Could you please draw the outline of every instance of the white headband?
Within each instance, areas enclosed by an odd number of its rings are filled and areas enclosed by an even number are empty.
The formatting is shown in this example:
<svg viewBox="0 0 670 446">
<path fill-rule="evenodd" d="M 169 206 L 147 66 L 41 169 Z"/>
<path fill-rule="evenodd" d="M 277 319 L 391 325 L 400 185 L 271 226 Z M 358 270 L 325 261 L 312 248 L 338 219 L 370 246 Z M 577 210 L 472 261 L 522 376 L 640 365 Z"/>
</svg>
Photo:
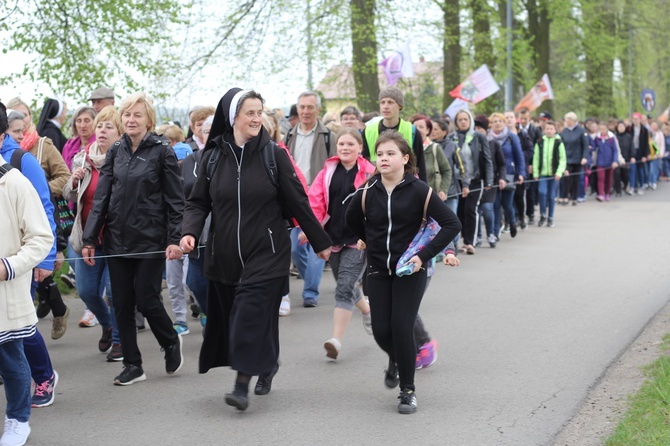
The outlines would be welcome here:
<svg viewBox="0 0 670 446">
<path fill-rule="evenodd" d="M 53 119 L 57 118 L 62 114 L 63 110 L 63 103 L 62 101 L 57 99 L 58 103 L 58 112 L 56 116 Z"/>
<path fill-rule="evenodd" d="M 229 109 L 229 121 L 232 128 L 233 124 L 237 109 L 237 106 L 241 97 L 245 94 L 251 91 L 252 90 L 242 90 L 237 93 L 236 93 L 231 102 Z"/>
</svg>

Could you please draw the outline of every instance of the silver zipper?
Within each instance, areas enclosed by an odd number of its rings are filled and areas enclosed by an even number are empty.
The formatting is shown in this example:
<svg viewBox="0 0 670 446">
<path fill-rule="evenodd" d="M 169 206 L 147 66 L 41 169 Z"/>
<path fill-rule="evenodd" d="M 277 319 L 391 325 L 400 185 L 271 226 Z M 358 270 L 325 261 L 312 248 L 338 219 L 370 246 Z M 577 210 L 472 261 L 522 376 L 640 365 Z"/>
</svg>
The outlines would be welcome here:
<svg viewBox="0 0 670 446">
<path fill-rule="evenodd" d="M 392 191 L 389 193 L 387 193 L 388 197 L 387 204 L 387 210 L 389 225 L 388 224 L 387 237 L 386 244 L 388 253 L 387 262 L 387 268 L 389 272 L 389 275 L 392 275 L 392 272 L 390 264 L 391 257 L 390 244 L 390 240 L 392 227 L 391 212 L 391 197 Z"/>
<path fill-rule="evenodd" d="M 268 228 L 268 231 L 271 243 L 272 249 L 273 254 L 276 253 L 275 248 L 272 232 L 270 228 Z"/>
<path fill-rule="evenodd" d="M 244 154 L 244 150 L 242 150 L 242 154 L 239 160 L 236 155 L 229 143 L 227 143 L 236 161 L 237 167 L 237 188 L 238 210 L 237 234 L 238 254 L 241 263 L 244 268 L 244 263 L 241 250 L 241 239 L 240 235 L 241 223 L 241 166 L 243 159 Z"/>
</svg>

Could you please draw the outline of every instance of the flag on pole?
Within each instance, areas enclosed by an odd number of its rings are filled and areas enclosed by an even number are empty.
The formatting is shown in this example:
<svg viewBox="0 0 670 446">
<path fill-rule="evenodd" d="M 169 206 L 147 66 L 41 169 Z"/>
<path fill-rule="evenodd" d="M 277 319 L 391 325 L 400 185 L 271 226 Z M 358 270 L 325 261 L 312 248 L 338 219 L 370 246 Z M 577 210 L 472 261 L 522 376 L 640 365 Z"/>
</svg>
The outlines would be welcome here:
<svg viewBox="0 0 670 446">
<path fill-rule="evenodd" d="M 480 102 L 500 90 L 500 85 L 496 82 L 487 66 L 484 64 L 470 75 L 466 79 L 466 80 L 449 93 L 453 98 L 459 98 L 465 101 L 475 104 Z"/>
<path fill-rule="evenodd" d="M 542 77 L 521 101 L 515 106 L 515 111 L 519 111 L 523 107 L 527 107 L 531 111 L 536 109 L 546 100 L 554 100 L 553 90 L 548 75 L 544 74 Z"/>
<path fill-rule="evenodd" d="M 449 106 L 444 112 L 450 117 L 452 121 L 454 121 L 456 113 L 464 109 L 469 110 L 469 102 L 463 100 L 457 97 Z"/>
<path fill-rule="evenodd" d="M 668 122 L 670 117 L 670 107 L 667 107 L 657 119 L 659 122 L 664 123 Z M 668 150 L 668 148 L 665 149 Z"/>
<path fill-rule="evenodd" d="M 390 56 L 381 62 L 379 65 L 383 66 L 388 86 L 394 85 L 400 78 L 410 78 L 414 76 L 413 66 L 409 46 L 409 40 L 402 47 L 397 50 Z"/>
</svg>

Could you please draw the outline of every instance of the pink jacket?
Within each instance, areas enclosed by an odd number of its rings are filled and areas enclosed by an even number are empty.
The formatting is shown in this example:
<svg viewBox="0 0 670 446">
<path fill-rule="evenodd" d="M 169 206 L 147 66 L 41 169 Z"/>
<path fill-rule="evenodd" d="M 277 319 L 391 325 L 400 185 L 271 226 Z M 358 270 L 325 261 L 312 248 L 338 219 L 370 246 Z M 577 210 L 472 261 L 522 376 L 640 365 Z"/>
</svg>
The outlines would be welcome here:
<svg viewBox="0 0 670 446">
<path fill-rule="evenodd" d="M 72 171 L 72 160 L 74 156 L 82 150 L 81 145 L 81 138 L 79 136 L 69 139 L 63 148 L 62 155 L 68 168 Z M 89 147 L 96 139 L 94 133 L 88 141 Z"/>
<path fill-rule="evenodd" d="M 308 196 L 311 207 L 318 221 L 324 226 L 330 218 L 328 214 L 329 196 L 329 187 L 335 170 L 340 161 L 337 156 L 333 156 L 324 162 L 324 168 L 319 172 L 309 188 Z M 355 188 L 359 188 L 371 177 L 375 170 L 375 166 L 369 161 L 361 156 L 357 159 L 358 169 L 354 182 Z"/>
</svg>

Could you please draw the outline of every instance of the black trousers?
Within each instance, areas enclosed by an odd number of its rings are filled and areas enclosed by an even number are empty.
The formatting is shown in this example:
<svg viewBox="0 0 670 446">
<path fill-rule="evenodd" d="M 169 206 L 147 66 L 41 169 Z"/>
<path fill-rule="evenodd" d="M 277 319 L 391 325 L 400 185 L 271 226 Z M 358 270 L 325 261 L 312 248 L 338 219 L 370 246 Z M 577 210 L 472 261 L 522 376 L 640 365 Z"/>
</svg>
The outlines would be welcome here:
<svg viewBox="0 0 670 446">
<path fill-rule="evenodd" d="M 621 195 L 623 190 L 627 189 L 629 185 L 629 169 L 627 165 L 623 167 L 619 166 L 614 170 L 613 179 L 613 186 L 616 194 Z"/>
<path fill-rule="evenodd" d="M 563 193 L 561 194 L 561 198 L 568 198 L 573 201 L 577 200 L 579 189 L 579 182 L 580 176 L 579 174 L 584 167 L 580 164 L 567 164 L 566 170 L 572 175 L 570 177 L 561 177 L 562 189 Z"/>
<path fill-rule="evenodd" d="M 155 337 L 161 347 L 168 347 L 178 342 L 178 336 L 173 328 L 173 324 L 162 303 L 160 294 L 161 290 L 162 273 L 165 265 L 165 259 L 113 258 L 108 258 L 108 264 L 112 288 L 114 292 L 113 303 L 118 326 L 122 350 L 124 357 L 123 364 L 141 366 L 142 362 L 141 354 L 137 344 L 137 336 L 135 318 L 135 307 L 146 318 Z"/>
<path fill-rule="evenodd" d="M 514 196 L 514 204 L 516 212 L 516 222 L 523 222 L 524 217 L 525 213 L 526 196 L 526 183 L 517 184 Z"/>
<path fill-rule="evenodd" d="M 529 183 L 523 183 L 526 191 L 526 215 L 530 218 L 534 218 L 534 211 L 535 207 L 539 202 L 538 183 L 537 181 L 533 181 Z"/>
<path fill-rule="evenodd" d="M 466 198 L 459 197 L 458 213 L 457 213 L 462 225 L 461 233 L 463 237 L 463 241 L 464 245 L 473 245 L 476 237 L 479 221 L 479 207 L 484 191 L 483 180 L 473 180 L 470 185 L 470 192 Z"/>
<path fill-rule="evenodd" d="M 400 388 L 414 390 L 414 380 L 417 351 L 413 331 L 419 308 L 426 286 L 427 275 L 425 269 L 411 275 L 401 277 L 384 275 L 374 272 L 368 275 L 368 288 L 371 311 L 373 332 L 375 340 L 382 350 L 388 354 L 390 359 L 397 363 L 399 372 Z"/>
</svg>

